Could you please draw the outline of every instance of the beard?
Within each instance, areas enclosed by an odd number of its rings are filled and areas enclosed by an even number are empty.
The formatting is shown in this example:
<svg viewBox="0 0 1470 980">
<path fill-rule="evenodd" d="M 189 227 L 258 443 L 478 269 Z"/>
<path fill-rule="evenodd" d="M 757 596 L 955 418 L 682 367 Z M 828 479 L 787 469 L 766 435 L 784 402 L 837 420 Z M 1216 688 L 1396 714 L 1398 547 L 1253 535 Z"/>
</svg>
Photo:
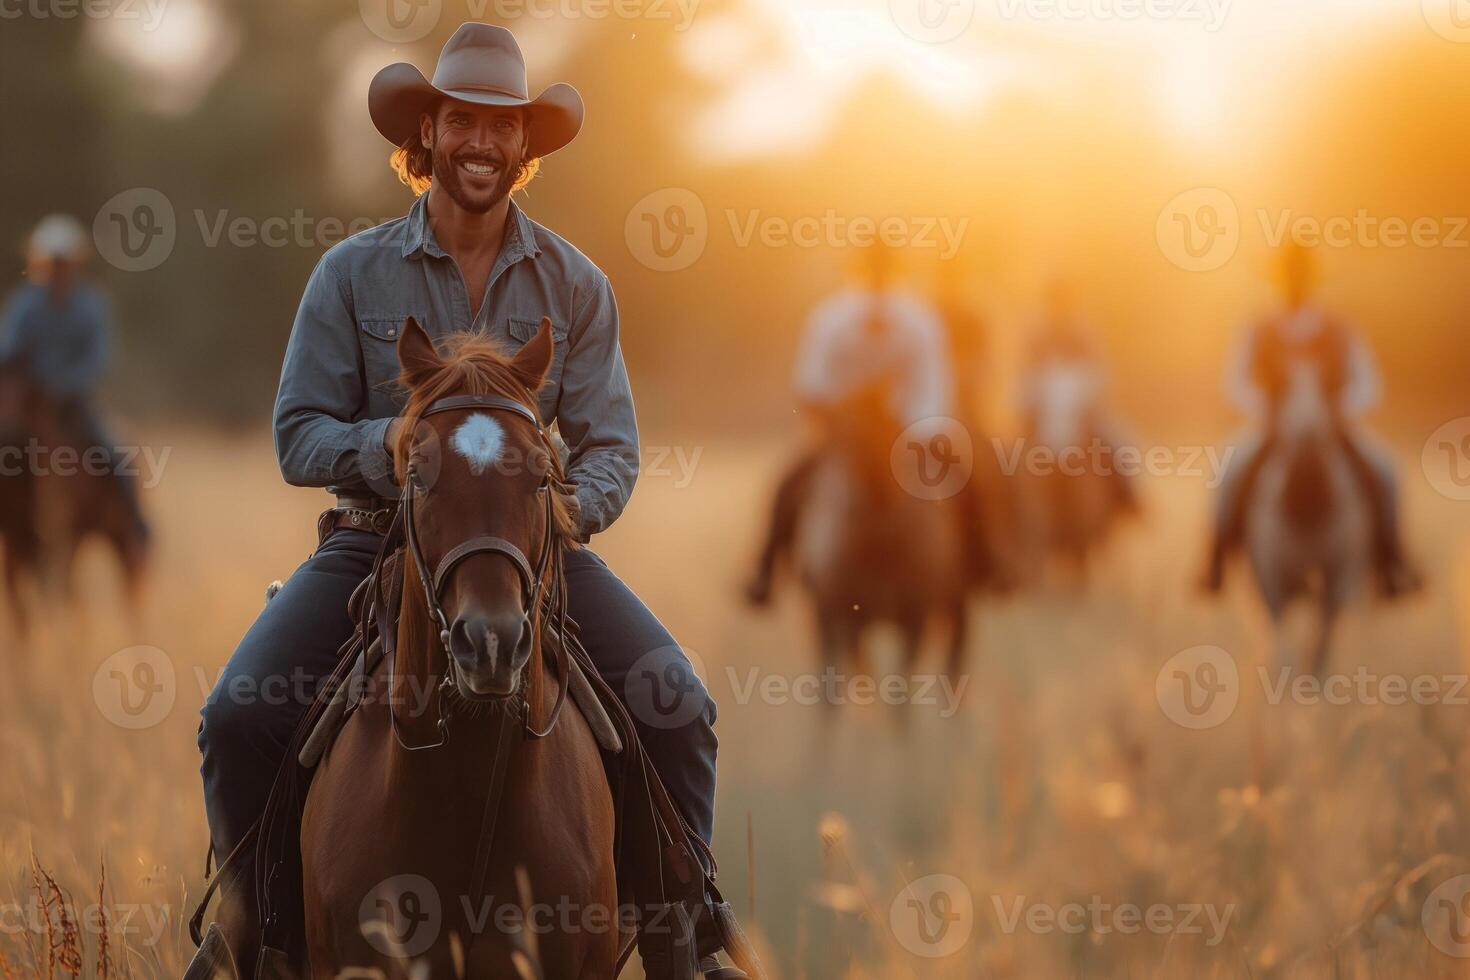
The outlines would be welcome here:
<svg viewBox="0 0 1470 980">
<path fill-rule="evenodd" d="M 462 152 L 453 156 L 441 150 L 436 143 L 432 153 L 432 173 L 434 181 L 442 187 L 459 208 L 474 215 L 487 213 L 510 194 L 518 167 L 511 166 L 499 152 L 492 150 L 475 153 Z M 497 174 L 493 183 L 488 189 L 470 185 L 461 166 L 465 162 L 488 164 L 497 168 Z"/>
</svg>

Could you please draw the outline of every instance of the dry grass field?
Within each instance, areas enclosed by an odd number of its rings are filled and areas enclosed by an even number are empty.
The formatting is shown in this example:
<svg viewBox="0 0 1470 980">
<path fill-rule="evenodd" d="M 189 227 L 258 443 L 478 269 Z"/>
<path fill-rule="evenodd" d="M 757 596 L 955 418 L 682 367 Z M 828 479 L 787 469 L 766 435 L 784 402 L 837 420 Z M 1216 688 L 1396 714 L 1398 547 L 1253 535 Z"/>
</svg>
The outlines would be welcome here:
<svg viewBox="0 0 1470 980">
<path fill-rule="evenodd" d="M 1332 668 L 1346 697 L 1273 699 L 1270 630 L 1239 576 L 1222 602 L 1204 603 L 1193 589 L 1208 497 L 1197 480 L 1158 480 L 1145 487 L 1146 517 L 1122 533 L 1085 592 L 1058 590 L 977 604 L 969 672 L 957 704 L 941 703 L 823 708 L 782 692 L 816 667 L 803 605 L 790 591 L 765 615 L 747 612 L 737 596 L 781 448 L 684 443 L 685 462 L 700 450 L 691 478 L 671 458 L 646 474 L 624 519 L 596 545 L 696 655 L 720 707 L 721 765 L 717 843 L 726 885 L 779 977 L 1454 977 L 1470 975 L 1464 905 L 1470 861 L 1470 717 L 1456 678 L 1470 670 L 1463 639 L 1470 596 L 1470 506 L 1438 496 L 1410 462 L 1404 477 L 1412 545 L 1432 578 L 1426 594 L 1396 608 L 1362 606 L 1347 618 Z M 194 738 L 197 705 L 261 603 L 263 587 L 308 554 L 322 493 L 284 488 L 272 465 L 268 439 L 179 431 L 150 435 L 173 448 L 162 481 L 147 494 L 159 544 L 142 623 L 126 622 L 109 567 L 94 554 L 83 569 L 90 602 L 83 620 L 55 611 L 23 649 L 5 626 L 0 703 L 0 867 L 4 867 L 0 944 L 11 976 L 70 972 L 48 958 L 35 869 L 49 871 L 77 914 L 85 976 L 94 972 L 103 935 L 113 975 L 176 977 L 191 950 L 184 924 L 200 889 L 205 837 Z M 1211 728 L 1189 729 L 1166 716 L 1155 683 L 1171 656 L 1202 644 L 1223 649 L 1238 667 L 1235 709 Z M 140 643 L 163 651 L 172 677 L 158 679 L 170 708 L 150 728 L 126 729 L 107 717 L 108 657 Z M 1437 683 L 1439 695 L 1396 704 L 1389 675 Z"/>
</svg>

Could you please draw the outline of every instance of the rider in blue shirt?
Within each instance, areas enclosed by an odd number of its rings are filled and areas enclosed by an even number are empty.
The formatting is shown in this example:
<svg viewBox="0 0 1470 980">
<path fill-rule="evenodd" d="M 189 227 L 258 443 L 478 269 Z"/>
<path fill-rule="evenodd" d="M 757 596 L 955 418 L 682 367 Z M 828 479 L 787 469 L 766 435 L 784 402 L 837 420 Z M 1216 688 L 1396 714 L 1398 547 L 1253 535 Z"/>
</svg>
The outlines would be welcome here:
<svg viewBox="0 0 1470 980">
<path fill-rule="evenodd" d="M 102 447 L 113 463 L 108 470 L 117 477 L 141 534 L 146 535 L 146 526 L 138 501 L 135 481 L 117 465 L 118 453 L 93 404 L 93 394 L 106 369 L 109 355 L 110 316 L 102 293 L 84 278 L 88 237 L 76 219 L 56 213 L 41 220 L 31 236 L 27 249 L 28 282 L 13 291 L 0 312 L 0 363 L 17 364 L 53 398 L 64 430 L 84 448 Z"/>
</svg>

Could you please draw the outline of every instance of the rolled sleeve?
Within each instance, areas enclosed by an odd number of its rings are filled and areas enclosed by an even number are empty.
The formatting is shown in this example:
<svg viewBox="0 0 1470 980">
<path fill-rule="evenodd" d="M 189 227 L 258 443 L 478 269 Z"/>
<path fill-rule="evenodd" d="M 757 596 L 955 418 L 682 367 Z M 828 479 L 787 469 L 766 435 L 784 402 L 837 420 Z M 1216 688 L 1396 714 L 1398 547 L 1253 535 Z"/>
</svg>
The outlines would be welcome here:
<svg viewBox="0 0 1470 980">
<path fill-rule="evenodd" d="M 391 419 L 352 421 L 364 405 L 364 383 L 360 366 L 361 354 L 350 294 L 339 278 L 329 253 L 317 266 L 307 284 L 288 343 L 274 413 L 275 444 L 280 469 L 287 483 L 298 486 L 372 487 L 379 492 L 392 478 L 392 462 L 383 440 Z"/>
<path fill-rule="evenodd" d="M 556 424 L 569 450 L 568 477 L 576 483 L 584 538 L 608 528 L 621 514 L 636 482 L 639 464 L 639 443 L 631 389 L 619 342 L 619 316 L 610 284 L 604 275 L 596 285 L 582 311 L 576 315 L 570 329 Z"/>
</svg>

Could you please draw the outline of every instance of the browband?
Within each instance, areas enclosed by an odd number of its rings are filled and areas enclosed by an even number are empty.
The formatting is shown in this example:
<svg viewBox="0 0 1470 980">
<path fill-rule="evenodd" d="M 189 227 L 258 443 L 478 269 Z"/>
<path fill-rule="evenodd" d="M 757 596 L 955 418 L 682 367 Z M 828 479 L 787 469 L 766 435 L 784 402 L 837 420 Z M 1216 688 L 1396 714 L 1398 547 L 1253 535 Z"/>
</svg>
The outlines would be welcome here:
<svg viewBox="0 0 1470 980">
<path fill-rule="evenodd" d="M 460 410 L 470 408 L 480 408 L 509 411 L 519 415 L 540 428 L 541 424 L 535 412 L 524 404 L 513 399 L 495 395 L 476 395 L 470 394 L 445 397 L 434 401 L 419 414 L 422 418 L 445 411 Z"/>
</svg>

